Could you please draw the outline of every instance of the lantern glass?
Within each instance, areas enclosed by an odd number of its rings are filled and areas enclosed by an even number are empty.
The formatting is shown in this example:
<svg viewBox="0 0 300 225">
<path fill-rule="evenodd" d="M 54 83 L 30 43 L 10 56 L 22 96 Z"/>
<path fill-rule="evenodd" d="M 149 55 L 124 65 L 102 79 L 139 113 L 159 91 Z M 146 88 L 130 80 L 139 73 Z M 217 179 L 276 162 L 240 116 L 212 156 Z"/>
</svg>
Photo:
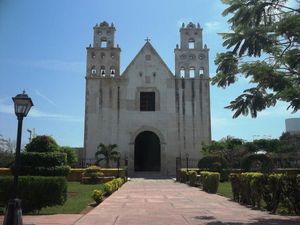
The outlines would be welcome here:
<svg viewBox="0 0 300 225">
<path fill-rule="evenodd" d="M 23 92 L 23 94 L 19 94 L 13 98 L 15 109 L 15 114 L 18 116 L 26 117 L 30 109 L 33 105 L 32 101 L 30 97 L 28 97 L 28 95 Z"/>
</svg>

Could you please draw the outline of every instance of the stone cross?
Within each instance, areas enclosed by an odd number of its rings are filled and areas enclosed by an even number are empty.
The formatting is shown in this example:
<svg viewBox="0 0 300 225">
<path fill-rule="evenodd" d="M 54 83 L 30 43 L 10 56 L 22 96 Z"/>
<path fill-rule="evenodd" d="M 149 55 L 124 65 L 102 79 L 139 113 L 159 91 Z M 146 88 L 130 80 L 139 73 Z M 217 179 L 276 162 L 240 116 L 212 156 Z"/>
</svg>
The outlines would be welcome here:
<svg viewBox="0 0 300 225">
<path fill-rule="evenodd" d="M 148 41 L 152 40 L 147 37 L 148 38 L 144 39 L 146 42 L 150 42 Z"/>
</svg>

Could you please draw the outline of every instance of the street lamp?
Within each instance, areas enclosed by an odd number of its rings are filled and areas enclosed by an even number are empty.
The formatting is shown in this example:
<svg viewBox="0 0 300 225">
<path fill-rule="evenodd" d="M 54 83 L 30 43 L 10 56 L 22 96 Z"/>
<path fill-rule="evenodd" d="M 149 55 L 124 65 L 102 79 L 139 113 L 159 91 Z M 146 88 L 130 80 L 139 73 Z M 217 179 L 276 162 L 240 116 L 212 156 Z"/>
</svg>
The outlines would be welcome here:
<svg viewBox="0 0 300 225">
<path fill-rule="evenodd" d="M 186 168 L 188 173 L 189 167 L 188 169 L 189 164 L 188 166 L 189 154 L 187 153 L 185 154 L 186 158 Z"/>
<path fill-rule="evenodd" d="M 120 152 L 117 152 L 116 157 L 118 171 L 117 174 L 118 179 L 119 178 L 119 174 L 120 164 L 120 160 L 121 156 Z"/>
<path fill-rule="evenodd" d="M 13 199 L 9 200 L 4 220 L 3 225 L 21 225 L 23 224 L 22 220 L 22 216 L 21 201 L 18 197 L 18 180 L 20 165 L 20 152 L 21 144 L 22 126 L 23 118 L 26 117 L 30 109 L 33 105 L 33 103 L 30 97 L 23 91 L 23 93 L 19 94 L 12 98 L 14 103 L 15 114 L 16 114 L 18 122 L 17 135 L 15 162 L 14 180 Z"/>
</svg>

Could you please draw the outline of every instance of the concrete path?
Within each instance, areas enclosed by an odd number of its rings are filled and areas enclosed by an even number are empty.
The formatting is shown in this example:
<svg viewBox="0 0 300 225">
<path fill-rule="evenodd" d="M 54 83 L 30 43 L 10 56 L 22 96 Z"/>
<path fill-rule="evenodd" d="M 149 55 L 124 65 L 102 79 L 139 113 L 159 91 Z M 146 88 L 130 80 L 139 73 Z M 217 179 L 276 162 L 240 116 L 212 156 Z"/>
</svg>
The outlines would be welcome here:
<svg viewBox="0 0 300 225">
<path fill-rule="evenodd" d="M 269 224 L 300 225 L 300 217 L 292 217 L 273 215 L 257 210 L 252 210 L 221 196 L 213 194 L 207 194 L 199 189 L 169 180 L 154 180 L 134 179 L 126 183 L 123 187 L 86 215 L 80 218 L 75 224 L 80 225 L 152 225 L 200 225 L 204 224 L 211 225 L 219 225 L 228 224 L 232 225 L 241 224 L 251 224 L 255 225 L 262 224 L 267 225 Z"/>
<path fill-rule="evenodd" d="M 49 225 L 74 225 L 152 225 L 226 225 L 248 224 L 255 225 L 275 225 L 279 224 L 286 225 L 300 225 L 300 217 L 292 217 L 272 215 L 262 211 L 250 209 L 219 195 L 205 193 L 198 188 L 191 187 L 187 185 L 175 182 L 171 180 L 158 180 L 135 179 L 123 185 L 123 187 L 108 198 L 100 205 L 85 215 L 62 215 L 40 216 L 23 216 L 24 224 Z M 0 225 L 2 225 L 1 216 L 0 218 Z"/>
</svg>

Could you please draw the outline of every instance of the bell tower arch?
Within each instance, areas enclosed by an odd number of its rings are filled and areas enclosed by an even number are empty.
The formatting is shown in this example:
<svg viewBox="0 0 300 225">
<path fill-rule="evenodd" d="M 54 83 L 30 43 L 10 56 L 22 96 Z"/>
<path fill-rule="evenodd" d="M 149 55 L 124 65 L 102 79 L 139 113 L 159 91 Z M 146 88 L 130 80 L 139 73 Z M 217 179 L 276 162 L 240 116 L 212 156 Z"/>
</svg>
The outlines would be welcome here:
<svg viewBox="0 0 300 225">
<path fill-rule="evenodd" d="M 205 44 L 203 48 L 202 29 L 199 24 L 195 25 L 191 21 L 186 27 L 184 23 L 180 29 L 180 45 L 181 46 L 177 45 L 174 51 L 175 55 L 175 76 L 183 78 L 192 78 L 205 76 L 207 77 L 209 76 L 208 54 L 209 50 Z"/>
<path fill-rule="evenodd" d="M 87 59 L 86 76 L 87 78 L 92 77 L 94 78 L 99 77 L 109 77 L 109 78 L 113 77 L 120 76 L 120 54 L 121 50 L 118 45 L 115 48 L 115 32 L 116 30 L 113 23 L 110 25 L 105 21 L 99 24 L 94 25 L 94 35 L 93 46 L 90 45 L 87 49 Z"/>
</svg>

